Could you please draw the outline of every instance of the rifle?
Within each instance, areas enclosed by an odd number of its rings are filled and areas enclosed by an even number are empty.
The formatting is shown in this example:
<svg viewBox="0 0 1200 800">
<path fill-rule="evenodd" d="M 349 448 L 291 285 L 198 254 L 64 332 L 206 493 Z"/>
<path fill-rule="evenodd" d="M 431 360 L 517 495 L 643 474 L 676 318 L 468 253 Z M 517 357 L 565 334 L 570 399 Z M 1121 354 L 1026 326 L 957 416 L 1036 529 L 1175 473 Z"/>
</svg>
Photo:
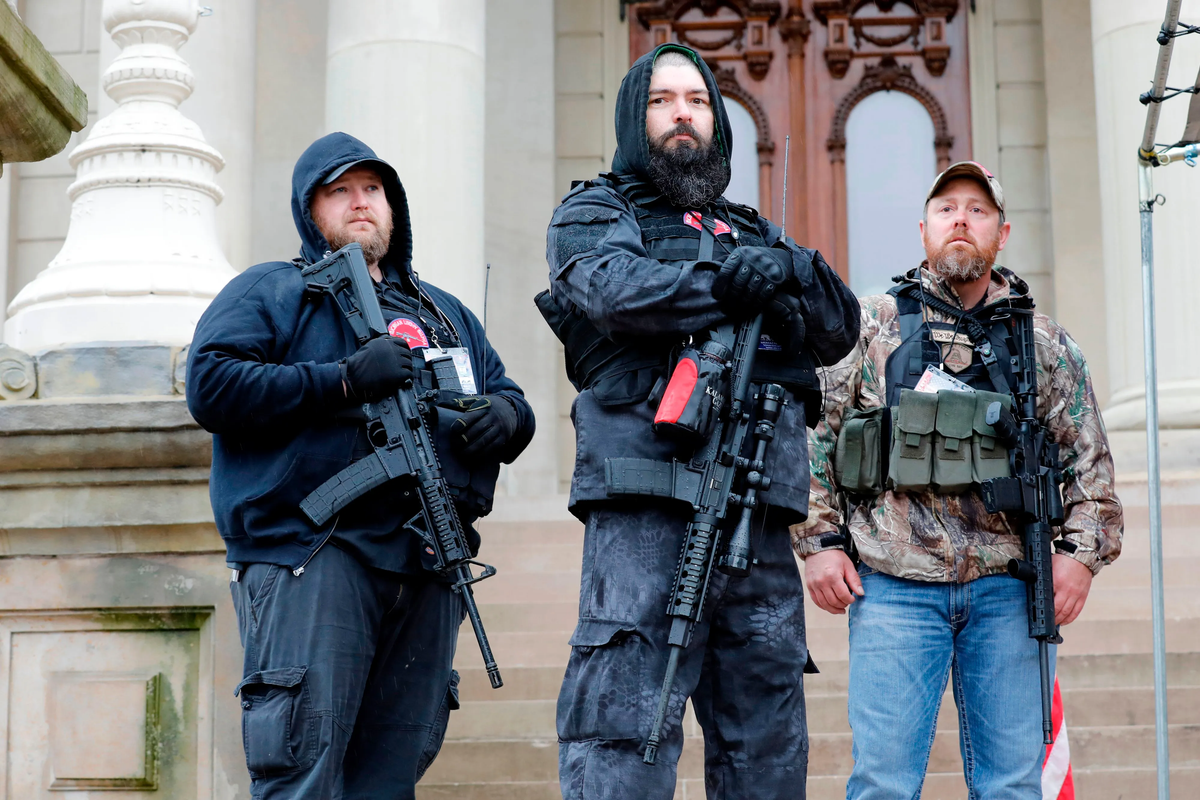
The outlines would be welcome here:
<svg viewBox="0 0 1200 800">
<path fill-rule="evenodd" d="M 1064 523 L 1064 511 L 1061 493 L 1062 471 L 1058 445 L 1037 418 L 1037 368 L 1032 308 L 1013 308 L 1014 338 L 1020 357 L 1016 376 L 1017 380 L 1015 415 L 1003 409 L 998 401 L 989 405 L 985 418 L 1009 449 L 1013 477 L 992 479 L 981 483 L 982 498 L 988 513 L 1004 512 L 1021 525 L 1025 559 L 1011 559 L 1006 566 L 1010 575 L 1026 582 L 1030 638 L 1038 640 L 1039 653 L 1044 744 L 1052 744 L 1052 686 L 1049 665 L 1048 645 L 1063 642 L 1056 623 L 1052 563 L 1053 527 Z"/>
<path fill-rule="evenodd" d="M 751 415 L 746 400 L 761 333 L 762 315 L 738 325 L 724 324 L 713 331 L 705 349 L 725 354 L 724 371 L 731 388 L 729 403 L 718 402 L 728 410 L 689 462 L 661 462 L 648 459 L 623 458 L 606 460 L 606 482 L 609 496 L 636 495 L 678 499 L 690 503 L 695 511 L 686 531 L 666 613 L 672 618 L 668 642 L 670 650 L 654 721 L 645 747 L 644 763 L 654 765 L 680 656 L 689 644 L 696 624 L 701 620 L 713 566 L 732 576 L 747 576 L 753 563 L 750 520 L 758 503 L 758 492 L 768 490 L 771 480 L 765 476 L 764 461 L 784 399 L 784 389 L 776 384 L 764 384 L 757 394 L 758 422 L 753 431 L 757 449 L 752 460 L 740 455 L 749 432 Z M 725 547 L 721 549 L 722 525 L 731 507 L 741 508 L 740 517 Z M 736 479 L 743 478 L 744 491 L 735 491 Z"/>
<path fill-rule="evenodd" d="M 351 464 L 309 494 L 301 503 L 301 510 L 318 528 L 357 498 L 395 478 L 414 479 L 421 507 L 402 527 L 421 537 L 435 562 L 434 573 L 453 581 L 453 590 L 462 595 L 493 689 L 503 685 L 470 585 L 497 574 L 494 567 L 473 560 L 464 528 L 441 470 L 424 417 L 437 391 L 418 392 L 409 386 L 377 402 L 364 404 L 368 437 L 375 452 Z M 372 338 L 389 334 L 360 245 L 352 242 L 319 262 L 303 269 L 307 295 L 319 297 L 329 294 L 347 320 L 360 347 Z M 482 568 L 482 574 L 472 575 L 472 565 Z"/>
</svg>

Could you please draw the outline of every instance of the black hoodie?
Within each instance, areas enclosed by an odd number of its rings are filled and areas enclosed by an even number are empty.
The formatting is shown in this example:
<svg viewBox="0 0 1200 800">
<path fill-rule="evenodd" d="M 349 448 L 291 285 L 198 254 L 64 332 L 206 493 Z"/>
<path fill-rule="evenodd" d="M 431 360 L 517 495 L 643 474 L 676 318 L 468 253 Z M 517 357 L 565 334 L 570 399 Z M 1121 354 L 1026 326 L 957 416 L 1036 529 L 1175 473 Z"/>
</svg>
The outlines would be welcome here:
<svg viewBox="0 0 1200 800">
<path fill-rule="evenodd" d="M 732 133 L 722 98 L 710 69 L 694 51 L 677 44 L 665 44 L 638 59 L 625 76 L 618 95 L 615 119 L 618 145 L 611 174 L 575 187 L 554 213 L 548 233 L 547 253 L 552 293 L 579 308 L 598 331 L 616 343 L 636 343 L 638 347 L 663 350 L 658 372 L 665 372 L 670 346 L 723 321 L 726 316 L 711 293 L 717 264 L 700 260 L 662 261 L 650 257 L 639 221 L 638 210 L 663 202 L 648 176 L 649 146 L 646 130 L 646 111 L 654 59 L 665 49 L 679 50 L 693 60 L 703 76 L 710 95 L 716 138 L 726 158 L 731 157 Z M 607 458 L 644 458 L 667 462 L 680 455 L 673 443 L 650 432 L 655 412 L 646 402 L 614 402 L 598 393 L 599 385 L 581 390 L 572 410 L 578 444 L 571 491 L 571 508 L 582 517 L 590 504 L 609 502 L 605 482 Z M 822 364 L 834 364 L 852 349 L 859 332 L 859 307 L 856 297 L 817 253 L 782 237 L 779 227 L 758 216 L 756 236 L 766 243 L 792 252 L 795 288 L 807 330 L 805 346 Z M 807 513 L 809 480 L 804 407 L 799 401 L 785 406 L 768 459 L 773 483 L 766 502 L 801 516 Z M 643 401 L 653 380 L 641 381 Z"/>
<path fill-rule="evenodd" d="M 719 88 L 708 64 L 691 49 L 677 44 L 664 44 L 636 60 L 621 83 L 616 101 L 615 120 L 617 139 L 617 148 L 612 161 L 612 173 L 627 180 L 632 179 L 649 182 L 649 142 L 646 133 L 646 109 L 654 62 L 661 53 L 668 51 L 680 52 L 690 58 L 701 72 L 709 93 L 717 145 L 727 161 L 731 159 L 733 143 L 733 133 Z"/>
<path fill-rule="evenodd" d="M 191 346 L 187 382 L 187 403 L 194 418 L 214 435 L 210 492 L 217 528 L 226 542 L 230 563 L 268 562 L 298 568 L 326 540 L 329 530 L 315 530 L 298 509 L 307 494 L 364 452 L 363 424 L 337 414 L 352 405 L 344 396 L 337 362 L 357 348 L 351 330 L 330 299 L 306 300 L 299 266 L 321 260 L 330 248 L 308 212 L 312 193 L 330 173 L 347 164 L 366 160 L 380 174 L 393 215 L 393 235 L 380 267 L 415 293 L 409 213 L 404 190 L 394 171 L 362 142 L 342 132 L 317 139 L 298 160 L 293 174 L 292 211 L 301 240 L 301 257 L 295 262 L 270 262 L 253 266 L 230 281 L 201 317 Z M 415 540 L 397 530 L 404 517 L 397 480 L 357 500 L 340 515 L 334 541 L 370 565 L 399 572 L 419 571 Z M 520 424 L 505 460 L 512 460 L 530 441 L 534 428 L 533 414 L 519 387 L 507 376 L 499 356 L 485 340 L 480 322 L 455 297 L 425 282 L 419 288 L 447 318 L 470 353 L 474 375 L 484 377 L 488 393 L 505 395 L 517 409 Z M 464 512 L 466 523 L 489 509 L 497 465 L 462 464 L 448 447 L 438 448 L 446 478 L 472 496 Z M 481 485 L 478 473 L 491 475 Z"/>
</svg>

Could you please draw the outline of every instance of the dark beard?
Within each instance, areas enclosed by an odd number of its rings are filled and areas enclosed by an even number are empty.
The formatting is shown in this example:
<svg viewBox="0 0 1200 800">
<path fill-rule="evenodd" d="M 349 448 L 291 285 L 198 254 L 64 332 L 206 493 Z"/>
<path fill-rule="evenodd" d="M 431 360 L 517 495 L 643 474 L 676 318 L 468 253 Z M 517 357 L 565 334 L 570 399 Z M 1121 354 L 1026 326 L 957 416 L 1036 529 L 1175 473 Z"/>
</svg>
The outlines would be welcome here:
<svg viewBox="0 0 1200 800">
<path fill-rule="evenodd" d="M 686 208 L 699 208 L 717 199 L 728 185 L 730 178 L 730 167 L 713 138 L 705 143 L 692 126 L 682 123 L 656 140 L 650 141 L 648 170 L 651 180 L 668 201 L 676 206 Z M 667 147 L 666 142 L 672 137 L 683 132 L 692 136 L 697 145 L 689 146 L 681 142 L 673 147 Z"/>
</svg>

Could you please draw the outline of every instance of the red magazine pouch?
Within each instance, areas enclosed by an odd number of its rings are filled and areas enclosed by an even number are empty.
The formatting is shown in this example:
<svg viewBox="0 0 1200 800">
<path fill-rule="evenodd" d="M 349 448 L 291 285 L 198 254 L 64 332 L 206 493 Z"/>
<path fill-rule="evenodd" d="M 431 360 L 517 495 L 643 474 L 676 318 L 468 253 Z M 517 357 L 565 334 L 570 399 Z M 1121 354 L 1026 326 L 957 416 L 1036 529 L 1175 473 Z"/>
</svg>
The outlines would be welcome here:
<svg viewBox="0 0 1200 800">
<path fill-rule="evenodd" d="M 707 341 L 698 348 L 690 344 L 683 349 L 659 402 L 653 428 L 656 434 L 670 438 L 684 444 L 697 445 L 711 436 L 726 403 L 729 389 L 729 349 L 717 342 Z"/>
</svg>

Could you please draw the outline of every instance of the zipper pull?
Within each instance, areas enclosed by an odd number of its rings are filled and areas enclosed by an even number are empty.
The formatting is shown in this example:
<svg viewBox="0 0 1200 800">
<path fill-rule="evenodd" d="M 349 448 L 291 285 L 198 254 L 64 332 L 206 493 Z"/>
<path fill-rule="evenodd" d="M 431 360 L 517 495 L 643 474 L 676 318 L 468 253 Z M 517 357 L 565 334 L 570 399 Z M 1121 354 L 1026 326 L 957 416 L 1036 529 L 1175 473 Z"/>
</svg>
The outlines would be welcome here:
<svg viewBox="0 0 1200 800">
<path fill-rule="evenodd" d="M 304 565 L 293 570 L 292 569 L 292 574 L 296 577 L 301 576 L 305 571 Z"/>
</svg>

